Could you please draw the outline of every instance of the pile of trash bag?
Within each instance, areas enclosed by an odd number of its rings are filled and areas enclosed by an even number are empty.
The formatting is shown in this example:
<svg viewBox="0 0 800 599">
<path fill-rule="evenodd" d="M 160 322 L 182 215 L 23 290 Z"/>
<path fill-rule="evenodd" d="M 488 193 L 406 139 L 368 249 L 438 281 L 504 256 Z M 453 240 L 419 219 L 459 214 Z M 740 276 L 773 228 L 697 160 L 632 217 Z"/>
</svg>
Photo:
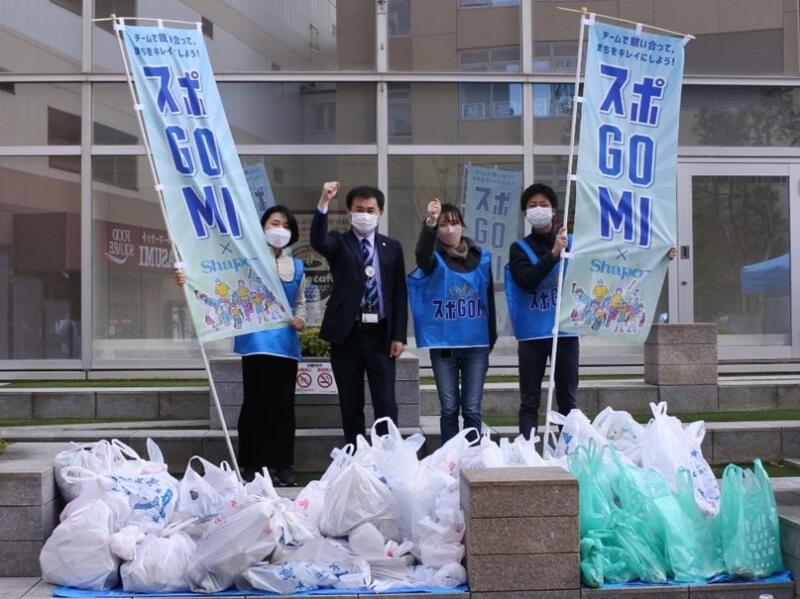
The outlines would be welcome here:
<svg viewBox="0 0 800 599">
<path fill-rule="evenodd" d="M 235 587 L 243 591 L 254 589 L 285 594 L 324 588 L 387 590 L 424 587 L 455 588 L 467 582 L 463 565 L 465 521 L 459 502 L 459 470 L 464 459 L 479 467 L 486 446 L 501 447 L 487 440 L 481 447 L 472 445 L 467 438 L 477 432 L 468 429 L 422 460 L 417 455 L 425 440 L 420 434 L 404 439 L 395 425 L 385 418 L 388 434 L 378 436 L 374 425 L 369 440 L 359 436 L 357 445 L 333 450 L 332 461 L 320 480 L 309 483 L 294 501 L 278 496 L 269 477 L 260 474 L 244 485 L 225 461 L 218 466 L 198 456 L 191 458 L 180 481 L 170 475 L 158 446 L 148 438 L 146 459 L 118 440 L 78 445 L 55 456 L 57 486 L 68 503 L 60 515 L 60 522 L 40 552 L 42 576 L 48 583 L 94 590 L 108 590 L 121 585 L 125 592 L 162 593 L 188 591 L 212 593 Z M 524 460 L 539 458 L 532 446 L 506 442 L 502 442 L 506 454 L 525 454 Z"/>
<path fill-rule="evenodd" d="M 760 460 L 755 460 L 752 470 L 730 464 L 724 469 L 721 487 L 702 453 L 701 445 L 705 434 L 704 422 L 694 422 L 684 426 L 678 418 L 667 415 L 667 406 L 664 402 L 650 405 L 654 418 L 645 426 L 636 422 L 629 413 L 606 408 L 592 422 L 576 409 L 566 416 L 556 415 L 553 420 L 563 426 L 553 453 L 556 457 L 567 457 L 569 471 L 579 480 L 581 573 L 584 584 L 595 588 L 607 583 L 641 581 L 653 583 L 702 581 L 721 575 L 744 579 L 761 578 L 782 570 L 778 515 L 772 486 Z"/>
<path fill-rule="evenodd" d="M 575 474 L 580 484 L 581 571 L 584 582 L 590 586 L 627 581 L 701 580 L 724 571 L 740 578 L 765 575 L 781 569 L 776 506 L 769 481 L 759 461 L 752 472 L 729 465 L 720 488 L 702 454 L 703 422 L 683 425 L 660 405 L 652 405 L 653 419 L 644 427 L 625 412 L 606 409 L 591 422 L 579 409 L 552 419 L 562 427 L 554 447 L 545 447 L 544 457 L 536 451 L 537 438 L 494 441 L 486 434 L 473 444 L 477 431 L 468 428 L 422 460 L 417 456 L 426 439 L 418 433 L 405 438 L 388 418 L 375 422 L 369 440 L 360 436 L 355 444 L 332 450 L 331 463 L 320 479 L 307 484 L 294 501 L 278 496 L 267 474 L 244 485 L 226 462 L 216 465 L 198 456 L 191 458 L 180 481 L 170 475 L 158 446 L 148 438 L 146 459 L 118 440 L 78 445 L 55 456 L 56 481 L 67 503 L 56 528 L 39 555 L 43 578 L 49 583 L 101 591 L 121 586 L 127 592 L 165 593 L 187 591 L 213 593 L 232 588 L 287 594 L 322 589 L 391 591 L 400 589 L 455 588 L 466 582 L 463 512 L 460 507 L 459 474 L 462 468 L 558 466 Z M 375 427 L 384 422 L 388 433 L 378 436 Z"/>
</svg>

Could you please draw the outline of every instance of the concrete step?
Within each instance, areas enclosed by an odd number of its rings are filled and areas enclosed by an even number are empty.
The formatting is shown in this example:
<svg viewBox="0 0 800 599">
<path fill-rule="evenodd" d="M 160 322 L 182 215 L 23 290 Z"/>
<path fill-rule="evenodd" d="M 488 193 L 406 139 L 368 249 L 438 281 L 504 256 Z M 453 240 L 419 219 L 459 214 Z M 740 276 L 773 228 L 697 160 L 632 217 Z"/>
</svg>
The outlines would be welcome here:
<svg viewBox="0 0 800 599">
<path fill-rule="evenodd" d="M 640 380 L 583 380 L 579 382 L 577 404 L 587 415 L 592 416 L 608 406 L 638 414 L 649 414 L 649 403 L 663 401 L 668 402 L 671 413 L 750 411 L 777 409 L 800 409 L 800 381 L 795 377 L 764 380 L 741 377 L 733 380 L 721 379 L 718 385 L 657 386 L 647 384 Z M 482 407 L 484 415 L 516 416 L 519 408 L 519 385 L 516 381 L 485 384 Z M 438 415 L 440 406 L 435 384 L 420 385 L 420 416 Z M 542 399 L 547 398 L 547 385 L 542 388 Z"/>
<path fill-rule="evenodd" d="M 87 442 L 102 439 L 118 438 L 144 453 L 146 437 L 151 437 L 159 444 L 172 472 L 181 473 L 191 455 L 200 455 L 217 462 L 228 458 L 222 431 L 204 428 L 190 429 L 134 429 L 123 424 L 117 423 L 100 429 L 52 427 L 10 427 L 0 430 L 0 434 L 10 442 Z M 786 456 L 800 456 L 800 420 L 787 421 L 707 423 L 703 451 L 708 461 L 713 464 L 726 464 L 730 462 L 749 462 L 758 457 L 767 462 L 783 462 Z M 298 471 L 321 472 L 329 465 L 331 449 L 342 446 L 344 441 L 341 428 L 301 429 L 297 431 L 295 451 L 295 466 Z M 422 417 L 419 427 L 400 428 L 404 435 L 421 433 L 427 438 L 420 455 L 426 455 L 440 446 L 439 422 L 437 417 Z M 489 427 L 494 438 L 515 437 L 518 433 L 517 427 L 511 426 Z M 235 447 L 238 437 L 236 431 L 230 430 Z"/>
<path fill-rule="evenodd" d="M 800 458 L 784 458 L 784 464 L 787 465 L 797 468 L 800 468 Z"/>
<path fill-rule="evenodd" d="M 16 419 L 98 418 L 121 419 L 125 418 L 149 420 L 170 419 L 209 419 L 208 404 L 209 388 L 205 386 L 175 387 L 87 387 L 77 388 L 0 388 L 0 414 L 3 418 Z"/>
</svg>

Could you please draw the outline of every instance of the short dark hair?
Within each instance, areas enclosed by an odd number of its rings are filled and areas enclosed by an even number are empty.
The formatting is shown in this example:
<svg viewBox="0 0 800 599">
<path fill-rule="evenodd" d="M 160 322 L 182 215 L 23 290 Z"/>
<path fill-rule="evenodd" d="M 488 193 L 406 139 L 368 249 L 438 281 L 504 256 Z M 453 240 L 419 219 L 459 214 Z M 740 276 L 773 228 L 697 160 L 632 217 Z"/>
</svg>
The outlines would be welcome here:
<svg viewBox="0 0 800 599">
<path fill-rule="evenodd" d="M 520 199 L 520 209 L 525 212 L 529 199 L 536 195 L 544 195 L 549 201 L 554 211 L 558 210 L 558 201 L 556 193 L 550 186 L 539 183 L 534 183 L 524 190 Z"/>
<path fill-rule="evenodd" d="M 299 229 L 296 218 L 290 210 L 285 206 L 281 205 L 277 205 L 271 207 L 265 211 L 261 217 L 261 227 L 263 228 L 271 216 L 276 213 L 282 214 L 287 220 L 291 234 L 289 242 L 287 246 L 291 245 L 298 241 L 299 237 Z"/>
<path fill-rule="evenodd" d="M 346 205 L 348 209 L 350 209 L 354 200 L 358 198 L 366 199 L 371 198 L 376 198 L 380 212 L 384 210 L 385 201 L 385 197 L 382 191 L 376 187 L 368 186 L 358 186 L 349 191 L 346 197 Z"/>
<path fill-rule="evenodd" d="M 444 217 L 449 221 L 457 221 L 462 227 L 466 226 L 463 216 L 459 208 L 455 205 L 451 203 L 443 203 L 441 206 L 441 210 L 439 218 L 440 220 Z"/>
</svg>

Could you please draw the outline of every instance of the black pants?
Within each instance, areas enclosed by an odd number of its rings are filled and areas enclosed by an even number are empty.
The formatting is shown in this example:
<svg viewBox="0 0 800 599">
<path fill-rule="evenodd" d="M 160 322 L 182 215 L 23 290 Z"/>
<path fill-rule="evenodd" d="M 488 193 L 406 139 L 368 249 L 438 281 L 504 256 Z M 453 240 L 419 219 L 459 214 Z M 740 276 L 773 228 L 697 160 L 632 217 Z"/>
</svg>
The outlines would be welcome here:
<svg viewBox="0 0 800 599">
<path fill-rule="evenodd" d="M 538 423 L 538 414 L 542 391 L 541 387 L 547 362 L 552 350 L 552 338 L 518 342 L 518 363 L 520 387 L 519 432 L 527 438 L 536 434 Z M 555 394 L 559 413 L 567 415 L 571 409 L 576 408 L 576 402 L 579 373 L 579 337 L 560 337 L 558 341 L 555 374 Z"/>
<path fill-rule="evenodd" d="M 265 466 L 271 469 L 293 466 L 294 460 L 295 420 L 294 406 L 295 386 L 298 364 L 297 360 L 265 355 L 242 356 L 243 392 L 243 403 L 238 422 L 239 441 L 238 460 L 241 468 L 259 471 Z"/>
<path fill-rule="evenodd" d="M 396 363 L 389 356 L 385 341 L 386 335 L 385 322 L 374 324 L 366 324 L 356 323 L 348 336 L 341 344 L 331 344 L 331 365 L 338 389 L 343 428 L 346 442 L 355 444 L 357 436 L 365 434 L 365 424 L 364 407 L 365 403 L 364 376 L 366 372 L 376 420 L 386 416 L 397 422 L 398 409 L 395 399 L 395 383 Z M 378 433 L 383 434 L 386 427 L 378 427 Z"/>
</svg>

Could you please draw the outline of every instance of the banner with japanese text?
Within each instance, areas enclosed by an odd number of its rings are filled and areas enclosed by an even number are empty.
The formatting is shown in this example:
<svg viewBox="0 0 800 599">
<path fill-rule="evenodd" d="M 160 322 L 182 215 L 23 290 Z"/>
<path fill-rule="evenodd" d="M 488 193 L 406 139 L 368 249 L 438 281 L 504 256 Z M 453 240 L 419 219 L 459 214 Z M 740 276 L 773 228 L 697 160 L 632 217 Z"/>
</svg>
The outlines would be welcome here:
<svg viewBox="0 0 800 599">
<path fill-rule="evenodd" d="M 189 290 L 189 305 L 198 338 L 205 342 L 268 328 L 287 326 L 291 311 L 277 273 L 276 263 L 265 241 L 252 195 L 224 111 L 201 32 L 196 29 L 157 27 L 123 26 L 122 33 L 158 178 L 161 184 L 170 235 L 181 256 Z"/>
<path fill-rule="evenodd" d="M 635 343 L 644 342 L 652 325 L 668 264 L 667 252 L 676 240 L 676 184 L 679 116 L 684 57 L 684 40 L 596 22 L 590 23 L 578 154 L 573 242 L 565 275 L 560 308 L 560 330 L 581 335 L 595 335 Z"/>
<path fill-rule="evenodd" d="M 522 192 L 523 176 L 521 169 L 501 169 L 496 167 L 467 164 L 465 168 L 464 202 L 463 211 L 467 227 L 466 232 L 481 247 L 491 252 L 494 283 L 502 283 L 505 263 L 507 262 L 510 245 L 519 238 L 519 198 Z"/>
</svg>

